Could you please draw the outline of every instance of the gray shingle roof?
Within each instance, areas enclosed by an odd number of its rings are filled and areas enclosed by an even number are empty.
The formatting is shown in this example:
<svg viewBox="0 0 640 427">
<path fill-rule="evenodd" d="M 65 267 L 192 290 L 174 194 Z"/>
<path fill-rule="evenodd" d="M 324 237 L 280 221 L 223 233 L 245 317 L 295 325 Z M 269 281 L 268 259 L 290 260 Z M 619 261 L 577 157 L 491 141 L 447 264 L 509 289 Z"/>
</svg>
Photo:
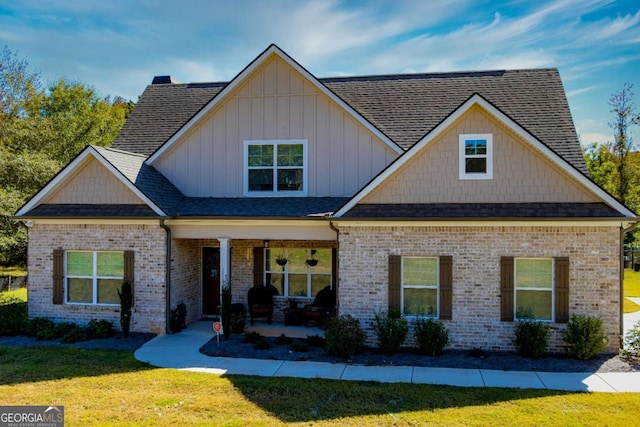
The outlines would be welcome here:
<svg viewBox="0 0 640 427">
<path fill-rule="evenodd" d="M 343 218 L 478 218 L 589 218 L 624 217 L 621 213 L 603 203 L 465 203 L 440 203 L 436 204 L 358 204 L 345 214 Z"/>
<path fill-rule="evenodd" d="M 175 133 L 192 117 L 210 101 L 227 83 L 185 84 L 159 84 L 147 86 L 114 142 L 112 147 L 126 151 L 137 153 L 149 156 Z"/>
<path fill-rule="evenodd" d="M 94 147 L 103 157 L 117 169 L 160 208 L 167 214 L 171 213 L 174 209 L 184 198 L 181 192 L 165 177 L 152 167 L 144 163 L 146 157 L 142 155 L 124 152 L 110 148 L 98 147 Z"/>
<path fill-rule="evenodd" d="M 319 80 L 372 124 L 405 150 L 411 147 L 475 93 L 479 94 L 582 172 L 586 170 L 580 146 L 559 74 L 556 69 L 533 69 L 454 73 L 438 73 L 326 78 Z M 148 86 L 113 144 L 114 148 L 149 156 L 174 134 L 215 96 L 228 83 L 204 83 L 200 84 L 161 84 Z"/>
<path fill-rule="evenodd" d="M 130 217 L 157 217 L 153 210 L 146 205 L 114 204 L 115 205 L 105 204 L 42 204 L 29 211 L 27 217 L 48 217 L 85 218 L 89 217 L 98 218 L 106 218 L 117 217 L 121 218 Z"/>
</svg>

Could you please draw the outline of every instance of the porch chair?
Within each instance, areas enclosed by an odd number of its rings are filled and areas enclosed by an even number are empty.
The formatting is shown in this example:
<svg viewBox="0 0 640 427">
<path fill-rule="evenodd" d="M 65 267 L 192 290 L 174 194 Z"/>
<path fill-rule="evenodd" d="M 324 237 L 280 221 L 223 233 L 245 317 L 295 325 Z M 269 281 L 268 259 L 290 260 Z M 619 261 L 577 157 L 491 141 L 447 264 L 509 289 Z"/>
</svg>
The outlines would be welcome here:
<svg viewBox="0 0 640 427">
<path fill-rule="evenodd" d="M 267 322 L 271 325 L 274 306 L 273 297 L 274 293 L 271 287 L 266 287 L 262 285 L 254 285 L 248 292 L 248 302 L 250 318 L 250 324 L 253 325 L 255 318 L 266 318 Z"/>
<path fill-rule="evenodd" d="M 323 320 L 330 317 L 335 314 L 336 298 L 336 292 L 329 286 L 327 286 L 319 291 L 316 296 L 313 303 L 305 306 L 304 309 L 304 313 L 305 325 L 310 321 L 314 321 L 321 324 Z"/>
</svg>

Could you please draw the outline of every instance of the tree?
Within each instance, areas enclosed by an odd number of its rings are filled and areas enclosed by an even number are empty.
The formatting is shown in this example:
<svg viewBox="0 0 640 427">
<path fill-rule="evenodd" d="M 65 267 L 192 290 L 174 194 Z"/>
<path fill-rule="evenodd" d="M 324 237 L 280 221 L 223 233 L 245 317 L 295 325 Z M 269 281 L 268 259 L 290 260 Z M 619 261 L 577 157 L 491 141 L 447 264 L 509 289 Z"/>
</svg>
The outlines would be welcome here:
<svg viewBox="0 0 640 427">
<path fill-rule="evenodd" d="M 26 60 L 18 58 L 16 53 L 11 52 L 6 45 L 0 55 L 0 145 L 6 140 L 6 132 L 12 121 L 24 113 L 24 107 L 26 102 L 39 91 L 40 85 L 40 75 L 36 72 L 32 72 L 28 70 L 28 64 Z"/>
<path fill-rule="evenodd" d="M 629 131 L 632 124 L 637 124 L 639 119 L 633 99 L 634 95 L 633 90 L 633 85 L 629 83 L 625 83 L 620 91 L 613 94 L 610 98 L 608 103 L 611 107 L 611 111 L 614 115 L 614 120 L 608 124 L 614 130 L 614 139 L 611 149 L 617 169 L 617 196 L 623 204 L 627 204 L 632 177 L 631 174 L 629 160 L 629 154 L 633 148 L 633 141 Z"/>
<path fill-rule="evenodd" d="M 0 265 L 24 264 L 26 257 L 27 238 L 25 229 L 9 218 L 65 165 L 87 145 L 108 146 L 113 142 L 133 106 L 132 102 L 116 97 L 111 101 L 109 97 L 102 98 L 97 95 L 94 89 L 77 82 L 60 79 L 46 89 L 42 89 L 38 73 L 29 71 L 27 62 L 5 47 L 0 56 Z"/>
</svg>

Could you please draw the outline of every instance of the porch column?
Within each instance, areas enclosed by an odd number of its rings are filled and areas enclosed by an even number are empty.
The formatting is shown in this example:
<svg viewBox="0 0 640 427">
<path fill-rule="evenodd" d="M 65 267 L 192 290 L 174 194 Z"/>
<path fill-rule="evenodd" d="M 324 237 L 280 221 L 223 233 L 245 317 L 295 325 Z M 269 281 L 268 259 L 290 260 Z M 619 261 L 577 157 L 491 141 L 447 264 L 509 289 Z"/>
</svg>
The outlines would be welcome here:
<svg viewBox="0 0 640 427">
<path fill-rule="evenodd" d="M 230 277 L 230 255 L 229 238 L 224 237 L 222 238 L 217 238 L 220 245 L 220 280 L 221 288 L 229 283 Z"/>
</svg>

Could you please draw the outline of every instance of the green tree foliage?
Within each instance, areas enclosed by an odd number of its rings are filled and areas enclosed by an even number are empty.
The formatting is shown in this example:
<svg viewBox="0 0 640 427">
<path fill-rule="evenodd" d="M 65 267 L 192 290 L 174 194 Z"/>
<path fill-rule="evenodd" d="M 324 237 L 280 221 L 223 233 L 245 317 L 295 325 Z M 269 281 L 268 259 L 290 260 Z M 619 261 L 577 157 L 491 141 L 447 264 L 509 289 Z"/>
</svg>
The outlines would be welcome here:
<svg viewBox="0 0 640 427">
<path fill-rule="evenodd" d="M 640 125 L 640 118 L 634 102 L 633 85 L 626 83 L 620 91 L 612 94 L 608 102 L 614 120 L 608 124 L 613 130 L 613 141 L 602 143 L 595 143 L 588 146 L 584 149 L 584 155 L 588 171 L 595 182 L 635 212 L 640 209 L 640 152 L 634 151 L 635 147 L 630 131 L 633 125 Z M 630 235 L 627 235 L 627 242 L 634 238 Z"/>
<path fill-rule="evenodd" d="M 0 56 L 0 265 L 24 264 L 26 260 L 26 231 L 10 218 L 21 206 L 87 145 L 110 146 L 133 107 L 133 103 L 117 97 L 113 100 L 99 97 L 94 89 L 77 82 L 60 79 L 44 90 L 38 73 L 29 71 L 28 63 L 5 47 Z"/>
</svg>

